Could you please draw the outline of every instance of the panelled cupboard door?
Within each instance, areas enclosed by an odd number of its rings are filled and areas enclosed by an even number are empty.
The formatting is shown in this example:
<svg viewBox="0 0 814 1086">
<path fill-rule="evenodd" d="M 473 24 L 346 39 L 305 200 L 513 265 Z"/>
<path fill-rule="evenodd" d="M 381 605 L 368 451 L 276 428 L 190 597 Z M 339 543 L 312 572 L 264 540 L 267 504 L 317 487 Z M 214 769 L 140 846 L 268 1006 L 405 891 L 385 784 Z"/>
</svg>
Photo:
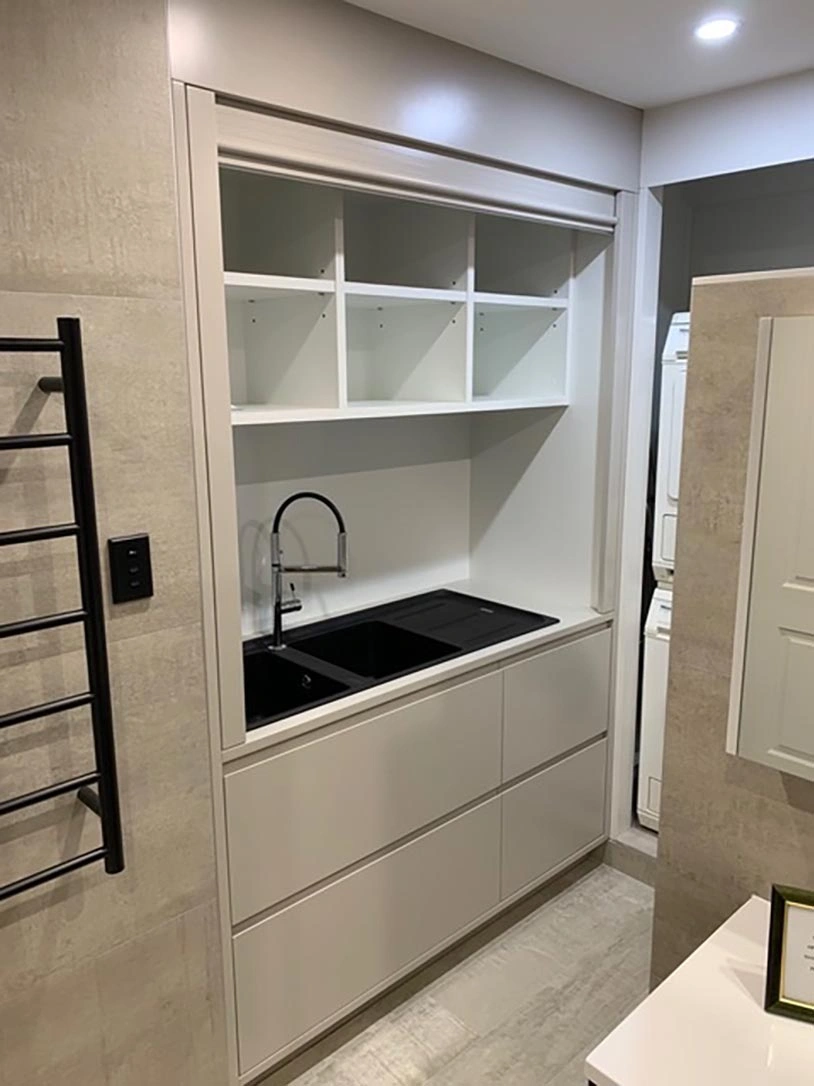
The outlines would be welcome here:
<svg viewBox="0 0 814 1086">
<path fill-rule="evenodd" d="M 502 676 L 495 672 L 417 700 L 338 731 L 320 735 L 303 744 L 226 775 L 225 784 L 233 921 L 237 923 L 329 876 L 497 788 L 500 782 Z"/>
<path fill-rule="evenodd" d="M 499 903 L 500 799 L 495 797 L 265 919 L 233 938 L 240 1066 L 243 1075 L 333 1019 L 405 969 L 471 925 Z"/>
<path fill-rule="evenodd" d="M 789 318 L 774 320 L 768 374 L 750 594 L 738 748 L 740 755 L 790 773 L 814 780 L 814 318 Z"/>
<path fill-rule="evenodd" d="M 541 878 L 593 843 L 599 843 L 604 834 L 607 741 L 604 739 L 527 779 L 505 792 L 502 799 L 502 859 L 501 896 L 504 900 Z"/>
<path fill-rule="evenodd" d="M 611 632 L 605 629 L 554 649 L 550 649 L 506 669 L 504 676 L 504 736 L 503 781 L 509 781 L 606 732 L 608 727 Z"/>
</svg>

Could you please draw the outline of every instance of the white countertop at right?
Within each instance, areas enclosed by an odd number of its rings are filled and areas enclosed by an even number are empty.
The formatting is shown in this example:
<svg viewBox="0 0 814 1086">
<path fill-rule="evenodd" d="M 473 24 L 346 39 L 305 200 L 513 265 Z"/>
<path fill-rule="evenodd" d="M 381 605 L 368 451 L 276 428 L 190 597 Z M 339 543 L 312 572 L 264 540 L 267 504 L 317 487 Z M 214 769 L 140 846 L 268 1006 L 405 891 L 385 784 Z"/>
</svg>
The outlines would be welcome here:
<svg viewBox="0 0 814 1086">
<path fill-rule="evenodd" d="M 767 901 L 753 896 L 673 973 L 594 1050 L 586 1061 L 586 1080 L 594 1086 L 803 1086 L 814 1081 L 814 1025 L 778 1017 L 763 1010 L 770 908 Z"/>
</svg>

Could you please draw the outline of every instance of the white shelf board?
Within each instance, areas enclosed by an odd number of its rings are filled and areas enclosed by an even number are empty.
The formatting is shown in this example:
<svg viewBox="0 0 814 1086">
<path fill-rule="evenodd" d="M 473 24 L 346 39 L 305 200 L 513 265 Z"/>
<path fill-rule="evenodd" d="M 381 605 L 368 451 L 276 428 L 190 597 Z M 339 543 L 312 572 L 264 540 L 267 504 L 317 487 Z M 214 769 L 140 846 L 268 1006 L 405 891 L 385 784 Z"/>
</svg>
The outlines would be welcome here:
<svg viewBox="0 0 814 1086">
<path fill-rule="evenodd" d="M 258 301 L 290 296 L 314 293 L 331 294 L 335 292 L 335 282 L 331 279 L 324 279 L 231 272 L 226 271 L 224 275 L 224 284 L 228 301 Z"/>
<path fill-rule="evenodd" d="M 529 295 L 499 294 L 487 292 L 475 292 L 474 297 L 476 311 L 488 311 L 492 312 L 510 310 L 548 309 L 565 310 L 568 306 L 568 298 L 555 296 L 547 297 Z"/>
<path fill-rule="evenodd" d="M 405 305 L 426 302 L 445 302 L 462 305 L 466 300 L 466 292 L 462 290 L 414 287 L 371 283 L 348 282 L 345 286 L 347 304 L 349 308 L 374 308 L 381 306 Z"/>
<path fill-rule="evenodd" d="M 251 426 L 314 422 L 337 421 L 371 418 L 390 418 L 453 414 L 466 414 L 535 409 L 559 408 L 569 406 L 564 398 L 527 400 L 510 400 L 485 397 L 479 397 L 473 401 L 367 401 L 353 402 L 342 408 L 282 407 L 263 405 L 233 406 L 232 411 L 232 425 L 237 428 Z"/>
<path fill-rule="evenodd" d="M 544 397 L 529 399 L 513 399 L 484 396 L 476 396 L 474 400 L 469 406 L 470 410 L 474 412 L 503 411 L 534 409 L 563 408 L 568 406 L 568 401 L 564 396 Z"/>
</svg>

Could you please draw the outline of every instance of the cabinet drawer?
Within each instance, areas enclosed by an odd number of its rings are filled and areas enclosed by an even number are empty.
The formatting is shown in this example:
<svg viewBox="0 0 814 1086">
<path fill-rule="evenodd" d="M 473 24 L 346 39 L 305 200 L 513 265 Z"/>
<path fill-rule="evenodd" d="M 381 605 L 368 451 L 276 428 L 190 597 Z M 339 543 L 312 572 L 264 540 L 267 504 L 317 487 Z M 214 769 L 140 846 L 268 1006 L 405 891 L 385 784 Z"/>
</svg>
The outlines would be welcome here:
<svg viewBox="0 0 814 1086">
<path fill-rule="evenodd" d="M 506 669 L 504 676 L 504 715 L 505 725 L 503 767 L 503 781 L 508 781 L 607 731 L 608 723 L 611 632 L 607 629 L 553 649 Z"/>
<path fill-rule="evenodd" d="M 271 916 L 233 939 L 240 1067 L 243 1074 L 318 1027 L 472 923 L 497 905 L 499 892 L 500 799 L 494 798 Z"/>
<path fill-rule="evenodd" d="M 500 780 L 501 713 L 501 674 L 492 674 L 425 698 L 226 775 L 225 786 L 233 922 L 239 922 L 334 873 L 498 787 Z"/>
<path fill-rule="evenodd" d="M 606 757 L 607 741 L 603 739 L 506 791 L 502 798 L 502 866 L 501 897 L 506 898 L 543 876 L 603 834 L 605 817 Z"/>
</svg>

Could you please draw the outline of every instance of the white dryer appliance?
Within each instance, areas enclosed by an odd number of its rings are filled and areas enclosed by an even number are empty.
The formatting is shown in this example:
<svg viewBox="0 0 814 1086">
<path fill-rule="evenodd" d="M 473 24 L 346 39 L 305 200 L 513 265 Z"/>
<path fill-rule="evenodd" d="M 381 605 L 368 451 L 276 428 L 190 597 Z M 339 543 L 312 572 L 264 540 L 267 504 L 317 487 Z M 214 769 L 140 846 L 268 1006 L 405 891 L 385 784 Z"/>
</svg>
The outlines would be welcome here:
<svg viewBox="0 0 814 1086">
<path fill-rule="evenodd" d="M 678 313 L 673 316 L 663 352 L 652 563 L 657 585 L 645 624 L 645 637 L 637 811 L 640 824 L 657 831 L 659 823 L 662 769 L 672 606 L 672 583 L 674 570 L 684 409 L 690 326 L 690 314 Z"/>
</svg>

